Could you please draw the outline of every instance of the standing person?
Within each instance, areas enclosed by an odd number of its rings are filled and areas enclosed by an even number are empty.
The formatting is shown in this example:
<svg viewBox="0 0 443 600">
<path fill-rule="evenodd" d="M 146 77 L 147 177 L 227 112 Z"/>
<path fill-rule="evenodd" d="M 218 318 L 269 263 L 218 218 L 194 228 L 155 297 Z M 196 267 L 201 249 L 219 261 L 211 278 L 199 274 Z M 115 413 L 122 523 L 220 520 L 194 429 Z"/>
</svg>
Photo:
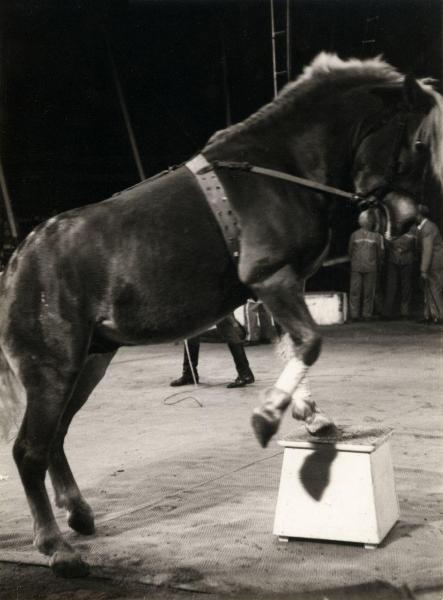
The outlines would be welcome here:
<svg viewBox="0 0 443 600">
<path fill-rule="evenodd" d="M 414 271 L 416 256 L 416 226 L 414 225 L 403 235 L 394 237 L 386 240 L 386 280 L 385 297 L 382 314 L 384 318 L 388 319 L 396 316 L 395 306 L 396 300 L 399 300 L 399 313 L 402 318 L 410 318 L 414 275 Z"/>
<path fill-rule="evenodd" d="M 372 319 L 378 272 L 381 267 L 384 251 L 384 243 L 382 235 L 374 231 L 374 220 L 370 211 L 366 210 L 361 213 L 358 220 L 360 228 L 351 235 L 348 248 L 351 263 L 350 294 L 349 300 L 350 308 L 350 315 L 352 320 L 359 320 L 361 316 L 365 320 Z"/>
<path fill-rule="evenodd" d="M 238 375 L 236 379 L 227 385 L 228 388 L 232 388 L 243 387 L 254 382 L 255 380 L 246 355 L 243 342 L 245 336 L 242 328 L 232 313 L 216 324 L 218 332 L 222 338 L 227 344 L 235 363 Z M 193 373 L 194 371 L 196 383 L 200 382 L 197 370 L 199 356 L 200 342 L 200 336 L 188 339 L 189 358 L 185 348 L 184 347 L 183 370 L 182 375 L 177 379 L 172 381 L 170 385 L 175 387 L 194 383 Z"/>
<path fill-rule="evenodd" d="M 421 254 L 420 263 L 420 274 L 424 287 L 424 321 L 431 323 L 439 323 L 443 322 L 443 242 L 441 234 L 436 224 L 429 219 L 429 209 L 424 205 L 419 205 L 417 219 L 417 240 L 419 249 Z"/>
</svg>

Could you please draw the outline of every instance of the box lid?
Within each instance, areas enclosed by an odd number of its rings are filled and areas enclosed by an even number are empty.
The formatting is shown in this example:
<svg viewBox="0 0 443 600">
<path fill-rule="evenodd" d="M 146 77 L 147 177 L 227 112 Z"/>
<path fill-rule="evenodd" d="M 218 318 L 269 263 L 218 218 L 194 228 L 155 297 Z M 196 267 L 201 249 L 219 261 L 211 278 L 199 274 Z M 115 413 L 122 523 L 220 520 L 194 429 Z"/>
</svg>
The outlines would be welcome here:
<svg viewBox="0 0 443 600">
<path fill-rule="evenodd" d="M 282 439 L 278 441 L 278 445 L 290 448 L 305 448 L 318 449 L 322 445 L 331 445 L 336 449 L 341 451 L 358 452 L 372 452 L 378 447 L 382 445 L 393 433 L 393 429 L 388 427 L 367 428 L 361 427 L 350 426 L 348 427 L 337 427 L 336 431 L 324 436 L 314 436 L 310 434 L 305 430 L 299 430 L 287 435 Z"/>
</svg>

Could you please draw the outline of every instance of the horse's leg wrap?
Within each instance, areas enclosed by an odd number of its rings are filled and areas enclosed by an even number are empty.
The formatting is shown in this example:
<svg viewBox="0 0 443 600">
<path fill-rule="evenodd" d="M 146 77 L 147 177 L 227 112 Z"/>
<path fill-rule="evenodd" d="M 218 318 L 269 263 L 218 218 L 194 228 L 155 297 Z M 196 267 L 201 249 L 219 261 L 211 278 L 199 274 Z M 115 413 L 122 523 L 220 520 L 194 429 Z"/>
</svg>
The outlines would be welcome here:
<svg viewBox="0 0 443 600">
<path fill-rule="evenodd" d="M 254 409 L 252 419 L 252 424 L 256 435 L 261 445 L 265 447 L 271 438 L 277 431 L 284 413 L 291 402 L 291 397 L 294 391 L 306 374 L 308 367 L 299 359 L 294 357 L 289 360 L 273 388 L 267 392 L 265 401 L 261 407 Z"/>
<path fill-rule="evenodd" d="M 334 425 L 331 419 L 317 407 L 315 402 L 311 396 L 308 378 L 305 375 L 292 395 L 292 415 L 295 419 L 304 421 L 307 431 L 313 435 L 320 435 L 328 432 Z"/>
</svg>

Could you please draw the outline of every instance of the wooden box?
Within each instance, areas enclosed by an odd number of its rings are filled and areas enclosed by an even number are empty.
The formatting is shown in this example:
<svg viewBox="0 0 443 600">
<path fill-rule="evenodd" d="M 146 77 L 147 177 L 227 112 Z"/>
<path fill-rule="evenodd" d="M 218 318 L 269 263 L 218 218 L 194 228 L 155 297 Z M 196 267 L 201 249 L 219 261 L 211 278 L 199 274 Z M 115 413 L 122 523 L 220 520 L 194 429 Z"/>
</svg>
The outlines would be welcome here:
<svg viewBox="0 0 443 600">
<path fill-rule="evenodd" d="M 273 532 L 284 541 L 291 537 L 330 540 L 361 543 L 372 548 L 380 543 L 398 519 L 399 513 L 389 441 L 392 429 L 354 429 L 341 429 L 327 438 L 314 438 L 307 433 L 293 434 L 278 442 L 285 448 Z"/>
<path fill-rule="evenodd" d="M 305 294 L 305 300 L 312 317 L 318 325 L 324 325 L 343 324 L 347 319 L 347 309 L 348 305 L 346 292 L 309 292 Z"/>
</svg>

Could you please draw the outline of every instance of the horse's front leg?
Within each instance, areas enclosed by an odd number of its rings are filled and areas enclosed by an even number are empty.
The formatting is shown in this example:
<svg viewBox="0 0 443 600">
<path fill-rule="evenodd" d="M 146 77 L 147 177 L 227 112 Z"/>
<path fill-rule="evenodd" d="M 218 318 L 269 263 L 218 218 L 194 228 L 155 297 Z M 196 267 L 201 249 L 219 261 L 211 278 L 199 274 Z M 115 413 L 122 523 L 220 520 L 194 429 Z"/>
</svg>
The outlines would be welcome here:
<svg viewBox="0 0 443 600">
<path fill-rule="evenodd" d="M 303 281 L 298 278 L 290 266 L 286 266 L 261 282 L 252 284 L 253 289 L 271 311 L 274 317 L 286 332 L 284 340 L 287 363 L 273 388 L 267 392 L 265 401 L 262 406 L 254 410 L 252 420 L 254 430 L 261 445 L 265 446 L 277 431 L 284 413 L 288 406 L 293 402 L 293 417 L 304 420 L 310 434 L 323 434 L 333 426 L 332 421 L 318 409 L 310 395 L 307 383 L 308 368 L 315 362 L 319 355 L 321 347 L 321 337 L 305 303 L 303 292 Z"/>
</svg>

